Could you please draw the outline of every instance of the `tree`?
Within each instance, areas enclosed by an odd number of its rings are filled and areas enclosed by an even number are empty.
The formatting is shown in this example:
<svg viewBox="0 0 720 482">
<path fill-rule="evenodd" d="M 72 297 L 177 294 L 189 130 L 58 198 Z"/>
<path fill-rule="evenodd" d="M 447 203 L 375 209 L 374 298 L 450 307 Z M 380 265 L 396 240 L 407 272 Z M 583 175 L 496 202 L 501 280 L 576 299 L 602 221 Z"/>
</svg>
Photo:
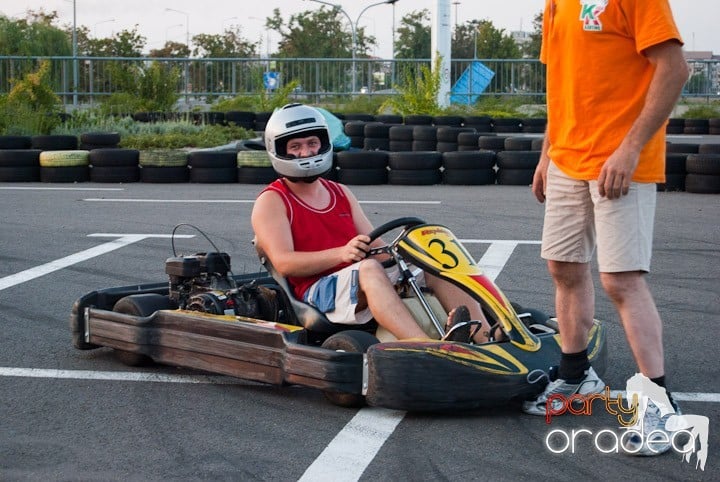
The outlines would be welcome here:
<svg viewBox="0 0 720 482">
<path fill-rule="evenodd" d="M 411 12 L 403 17 L 397 30 L 397 39 L 395 43 L 395 58 L 402 59 L 429 59 L 431 56 L 431 37 L 430 14 L 427 9 L 422 9 L 424 10 Z"/>
<path fill-rule="evenodd" d="M 257 55 L 258 47 L 258 43 L 242 38 L 240 26 L 232 29 L 228 29 L 222 34 L 211 35 L 207 34 L 201 34 L 197 35 L 192 38 L 192 43 L 196 46 L 193 52 L 193 56 L 198 56 L 204 58 L 250 58 Z"/>
<path fill-rule="evenodd" d="M 66 56 L 72 54 L 72 44 L 62 30 L 52 25 L 57 18 L 56 12 L 46 13 L 42 10 L 35 12 L 28 10 L 25 19 L 14 21 L 0 15 L 0 55 L 15 56 Z"/>
<path fill-rule="evenodd" d="M 530 36 L 531 40 L 525 45 L 523 53 L 526 58 L 539 59 L 540 55 L 542 40 L 543 11 L 541 11 L 534 17 L 533 24 L 533 31 Z"/>
<path fill-rule="evenodd" d="M 152 49 L 147 56 L 155 58 L 186 58 L 190 56 L 190 50 L 186 44 L 172 41 L 167 41 L 162 49 Z"/>
</svg>

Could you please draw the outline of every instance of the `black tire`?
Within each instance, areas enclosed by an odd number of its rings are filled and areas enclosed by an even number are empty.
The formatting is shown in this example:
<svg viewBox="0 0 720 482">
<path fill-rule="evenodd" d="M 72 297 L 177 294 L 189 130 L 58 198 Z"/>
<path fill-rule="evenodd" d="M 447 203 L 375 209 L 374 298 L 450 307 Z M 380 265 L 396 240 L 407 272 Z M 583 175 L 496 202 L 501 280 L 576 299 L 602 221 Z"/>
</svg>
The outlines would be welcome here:
<svg viewBox="0 0 720 482">
<path fill-rule="evenodd" d="M 375 115 L 374 118 L 375 121 L 380 122 L 387 124 L 403 124 L 403 118 L 401 115 L 389 114 L 382 114 L 380 115 Z"/>
<path fill-rule="evenodd" d="M 544 137 L 538 137 L 540 138 L 536 138 L 532 139 L 531 144 L 531 149 L 529 150 L 536 151 L 542 151 L 543 146 L 544 142 Z"/>
<path fill-rule="evenodd" d="M 709 133 L 709 128 L 707 127 L 691 127 L 687 126 L 683 128 L 683 134 L 698 135 L 708 135 Z"/>
<path fill-rule="evenodd" d="M 210 169 L 223 168 L 237 168 L 237 153 L 234 151 L 195 151 L 189 153 L 187 157 L 188 165 L 194 168 L 206 168 Z"/>
<path fill-rule="evenodd" d="M 389 139 L 385 138 L 375 138 L 365 137 L 363 143 L 363 149 L 367 151 L 386 151 L 390 150 Z"/>
<path fill-rule="evenodd" d="M 522 130 L 521 126 L 522 120 L 518 118 L 493 118 L 493 124 L 495 132 L 503 132 L 512 133 L 521 132 Z"/>
<path fill-rule="evenodd" d="M 395 125 L 390 127 L 388 137 L 391 141 L 413 141 L 413 136 L 414 129 L 412 126 L 400 125 Z"/>
<path fill-rule="evenodd" d="M 443 179 L 443 183 L 449 185 L 490 185 L 495 184 L 496 175 L 494 169 L 447 169 L 442 172 Z"/>
<path fill-rule="evenodd" d="M 474 132 L 474 129 L 471 128 L 455 127 L 442 126 L 437 128 L 437 142 L 445 142 L 458 143 L 458 137 L 461 133 Z"/>
<path fill-rule="evenodd" d="M 687 154 L 675 153 L 666 153 L 665 166 L 665 174 L 686 174 L 686 164 Z"/>
<path fill-rule="evenodd" d="M 686 174 L 682 173 L 665 174 L 666 180 L 664 183 L 658 183 L 657 188 L 658 191 L 685 191 L 685 182 Z"/>
<path fill-rule="evenodd" d="M 507 137 L 504 142 L 504 150 L 509 151 L 529 151 L 532 149 L 532 145 L 533 139 L 528 137 Z"/>
<path fill-rule="evenodd" d="M 279 177 L 272 167 L 237 167 L 237 182 L 244 184 L 269 184 Z"/>
<path fill-rule="evenodd" d="M 85 144 L 99 146 L 116 146 L 120 142 L 121 138 L 119 133 L 115 132 L 90 132 L 88 133 L 82 133 L 80 136 L 80 142 Z"/>
<path fill-rule="evenodd" d="M 405 125 L 431 125 L 433 121 L 433 117 L 428 115 L 414 114 L 416 115 L 405 115 L 404 120 Z"/>
<path fill-rule="evenodd" d="M 31 138 L 31 147 L 34 149 L 38 149 L 43 151 L 66 150 L 78 150 L 78 138 L 70 135 L 36 135 Z"/>
<path fill-rule="evenodd" d="M 366 138 L 370 138 L 389 139 L 389 132 L 391 125 L 378 122 L 370 122 L 365 124 L 363 134 Z"/>
<path fill-rule="evenodd" d="M 323 342 L 322 347 L 329 350 L 346 352 L 351 353 L 366 353 L 369 348 L 380 341 L 371 334 L 366 332 L 355 330 L 346 330 L 332 335 Z M 333 404 L 338 406 L 347 407 L 361 407 L 365 405 L 365 397 L 361 394 L 323 391 L 325 398 Z"/>
<path fill-rule="evenodd" d="M 413 150 L 413 141 L 397 141 L 389 140 L 389 151 L 394 152 L 407 152 Z"/>
<path fill-rule="evenodd" d="M 666 146 L 666 153 L 673 153 L 696 154 L 699 152 L 699 144 L 683 143 L 667 143 Z"/>
<path fill-rule="evenodd" d="M 345 123 L 344 128 L 345 134 L 351 137 L 364 137 L 364 129 L 366 123 L 361 121 L 350 121 Z"/>
<path fill-rule="evenodd" d="M 196 183 L 209 183 L 213 184 L 226 183 L 237 183 L 237 167 L 232 167 L 210 168 L 191 168 L 189 171 L 189 182 Z"/>
<path fill-rule="evenodd" d="M 140 168 L 137 166 L 119 166 L 113 167 L 93 166 L 90 171 L 90 181 L 100 183 L 125 183 L 138 182 L 140 179 Z"/>
<path fill-rule="evenodd" d="M 437 127 L 431 126 L 420 125 L 413 128 L 413 141 L 420 141 L 437 142 Z"/>
<path fill-rule="evenodd" d="M 412 141 L 412 151 L 424 152 L 431 151 L 435 151 L 437 148 L 437 141 Z"/>
<path fill-rule="evenodd" d="M 227 111 L 225 114 L 225 118 L 228 123 L 244 127 L 249 125 L 251 130 L 253 128 L 256 117 L 254 112 L 246 111 Z"/>
<path fill-rule="evenodd" d="M 480 136 L 478 140 L 478 146 L 480 149 L 496 151 L 496 152 L 504 150 L 504 142 L 507 136 Z"/>
<path fill-rule="evenodd" d="M 539 162 L 541 152 L 537 151 L 502 151 L 497 154 L 497 165 L 499 169 L 509 169 L 534 170 Z"/>
<path fill-rule="evenodd" d="M 699 145 L 697 153 L 700 154 L 720 154 L 720 144 L 703 144 Z"/>
<path fill-rule="evenodd" d="M 497 172 L 497 183 L 500 185 L 515 185 L 528 186 L 532 184 L 534 169 L 509 169 L 499 169 Z"/>
<path fill-rule="evenodd" d="M 102 148 L 91 150 L 89 154 L 89 163 L 94 167 L 137 167 L 139 162 L 139 151 L 135 149 L 113 148 Z"/>
<path fill-rule="evenodd" d="M 89 180 L 89 166 L 70 166 L 66 167 L 40 167 L 40 181 L 46 183 L 63 183 L 86 182 Z"/>
<path fill-rule="evenodd" d="M 342 168 L 337 171 L 337 178 L 339 183 L 350 185 L 383 185 L 388 183 L 388 173 L 387 169 L 358 169 Z"/>
<path fill-rule="evenodd" d="M 170 167 L 150 167 L 141 167 L 141 181 L 147 183 L 183 183 L 188 182 L 189 174 L 187 167 L 182 166 Z"/>
<path fill-rule="evenodd" d="M 388 164 L 391 170 L 428 170 L 426 169 L 436 170 L 441 167 L 443 157 L 441 153 L 433 151 L 427 151 L 423 152 L 400 152 L 388 154 Z"/>
<path fill-rule="evenodd" d="M 414 169 L 412 170 L 391 170 L 388 174 L 388 183 L 394 185 L 433 185 L 440 184 L 443 179 L 439 170 L 421 169 Z"/>
<path fill-rule="evenodd" d="M 470 152 L 448 152 L 443 154 L 443 159 L 442 164 L 446 170 L 481 169 L 493 169 L 496 157 L 495 153 L 488 151 L 472 151 Z"/>
<path fill-rule="evenodd" d="M 374 115 L 370 114 L 360 113 L 347 113 L 344 118 L 349 121 L 373 122 L 375 119 Z"/>
<path fill-rule="evenodd" d="M 0 168 L 0 182 L 36 182 L 40 181 L 40 166 L 16 166 L 4 167 L 4 166 Z"/>
<path fill-rule="evenodd" d="M 0 150 L 7 149 L 30 149 L 32 145 L 32 140 L 30 136 L 17 136 L 7 135 L 5 136 L 0 136 Z"/>
<path fill-rule="evenodd" d="M 716 194 L 720 193 L 720 176 L 716 175 L 709 175 L 688 173 L 685 180 L 685 192 L 705 194 Z"/>
<path fill-rule="evenodd" d="M 690 174 L 699 174 L 716 176 L 720 174 L 720 154 L 691 154 L 687 156 L 686 165 L 686 172 Z"/>
<path fill-rule="evenodd" d="M 480 136 L 477 132 L 462 132 L 458 134 L 457 142 L 459 147 L 461 146 L 472 147 L 478 150 L 478 140 Z"/>
<path fill-rule="evenodd" d="M 170 309 L 174 308 L 169 298 L 166 295 L 152 294 L 141 294 L 126 296 L 117 301 L 113 307 L 113 311 L 115 312 L 144 318 L 150 316 L 159 310 Z M 134 353 L 115 349 L 114 352 L 116 358 L 122 363 L 129 366 L 145 366 L 153 364 L 153 360 L 149 356 L 139 353 Z"/>
<path fill-rule="evenodd" d="M 337 166 L 343 169 L 386 169 L 388 165 L 388 153 L 383 151 L 343 151 L 337 153 Z"/>
<path fill-rule="evenodd" d="M 459 147 L 457 143 L 447 142 L 438 142 L 436 146 L 436 151 L 442 153 L 459 151 L 458 150 Z"/>
<path fill-rule="evenodd" d="M 437 116 L 433 117 L 433 124 L 437 126 L 444 126 L 461 127 L 463 124 L 463 117 L 450 115 L 443 116 Z"/>
<path fill-rule="evenodd" d="M 349 137 L 351 141 L 351 147 L 359 149 L 363 149 L 364 145 L 364 136 L 349 136 Z"/>
<path fill-rule="evenodd" d="M 492 118 L 488 116 L 465 116 L 463 119 L 463 125 L 467 127 L 468 126 L 479 126 L 477 125 L 486 126 L 491 126 L 492 122 Z M 490 128 L 486 130 L 491 130 Z"/>
<path fill-rule="evenodd" d="M 30 167 L 35 166 L 39 167 L 39 156 L 42 151 L 33 149 L 5 149 L 0 151 L 0 167 Z"/>
</svg>

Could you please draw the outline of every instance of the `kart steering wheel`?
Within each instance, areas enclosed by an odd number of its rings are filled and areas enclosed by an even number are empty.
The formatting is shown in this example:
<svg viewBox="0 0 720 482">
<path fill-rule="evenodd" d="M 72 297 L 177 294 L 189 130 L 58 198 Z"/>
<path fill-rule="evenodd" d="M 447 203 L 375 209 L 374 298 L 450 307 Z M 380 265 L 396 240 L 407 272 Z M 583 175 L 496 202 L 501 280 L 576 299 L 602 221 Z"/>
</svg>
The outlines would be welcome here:
<svg viewBox="0 0 720 482">
<path fill-rule="evenodd" d="M 425 224 L 425 221 L 416 217 L 401 217 L 383 224 L 372 230 L 368 235 L 370 239 L 369 244 L 388 232 L 400 227 L 408 228 L 416 226 L 421 224 Z M 370 254 L 379 254 L 383 253 L 388 254 L 392 257 L 386 260 L 381 263 L 384 268 L 392 267 L 396 262 L 394 257 L 388 248 L 389 246 L 371 249 Z M 399 236 L 390 244 L 392 245 L 401 237 Z"/>
</svg>

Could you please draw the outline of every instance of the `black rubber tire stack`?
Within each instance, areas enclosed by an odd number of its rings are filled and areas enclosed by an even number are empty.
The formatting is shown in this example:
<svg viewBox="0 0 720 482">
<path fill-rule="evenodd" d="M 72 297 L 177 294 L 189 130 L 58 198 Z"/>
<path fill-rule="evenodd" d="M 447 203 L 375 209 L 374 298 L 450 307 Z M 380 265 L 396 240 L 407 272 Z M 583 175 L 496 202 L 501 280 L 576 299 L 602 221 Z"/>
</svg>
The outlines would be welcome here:
<svg viewBox="0 0 720 482">
<path fill-rule="evenodd" d="M 494 131 L 498 133 L 517 133 L 522 132 L 522 120 L 518 118 L 494 118 L 493 121 Z"/>
<path fill-rule="evenodd" d="M 712 119 L 708 119 L 708 133 L 711 135 L 720 135 L 720 118 L 710 118 Z"/>
<path fill-rule="evenodd" d="M 254 125 L 254 130 L 258 132 L 264 132 L 266 126 L 269 119 L 273 112 L 259 112 L 255 114 Z"/>
<path fill-rule="evenodd" d="M 182 150 L 166 149 L 156 149 L 152 150 L 145 150 L 140 152 L 139 161 L 141 168 L 141 178 L 142 182 L 151 183 L 183 183 L 188 181 L 189 177 L 189 172 L 187 166 L 187 152 Z"/>
<path fill-rule="evenodd" d="M 389 150 L 393 152 L 412 151 L 413 133 L 414 127 L 406 125 L 394 125 L 390 127 L 389 134 Z"/>
<path fill-rule="evenodd" d="M 73 150 L 78 150 L 78 141 L 77 137 L 69 135 L 37 135 L 31 137 L 31 148 L 46 151 Z"/>
<path fill-rule="evenodd" d="M 381 122 L 387 124 L 391 124 L 395 125 L 403 123 L 403 118 L 401 115 L 389 114 L 374 115 L 374 120 L 377 122 Z"/>
<path fill-rule="evenodd" d="M 532 146 L 533 138 L 529 137 L 512 136 L 505 138 L 503 146 L 505 151 L 528 151 L 532 150 Z"/>
<path fill-rule="evenodd" d="M 478 151 L 479 149 L 478 141 L 481 134 L 473 130 L 472 132 L 462 132 L 458 134 L 457 141 L 458 146 L 457 149 L 459 151 Z"/>
<path fill-rule="evenodd" d="M 708 119 L 702 119 L 688 118 L 684 120 L 684 125 L 683 134 L 701 135 L 705 135 L 709 134 L 709 123 Z"/>
<path fill-rule="evenodd" d="M 495 184 L 496 177 L 494 168 L 496 160 L 496 156 L 494 152 L 488 151 L 458 151 L 456 152 L 447 152 L 443 154 L 443 183 L 451 185 L 484 185 Z"/>
<path fill-rule="evenodd" d="M 532 179 L 540 157 L 540 151 L 502 151 L 497 154 L 497 164 L 498 168 L 497 175 L 497 183 L 501 185 L 523 185 L 528 186 L 532 184 Z"/>
<path fill-rule="evenodd" d="M 459 134 L 467 132 L 475 132 L 473 128 L 469 128 L 449 126 L 440 126 L 437 130 L 437 145 L 436 150 L 440 153 L 458 151 L 459 146 L 458 139 Z"/>
<path fill-rule="evenodd" d="M 467 116 L 463 118 L 463 126 L 475 129 L 479 133 L 490 133 L 494 131 L 492 123 L 492 118 L 488 116 Z"/>
<path fill-rule="evenodd" d="M 40 181 L 40 169 L 39 158 L 41 151 L 36 149 L 22 148 L 18 149 L 10 148 L 2 148 L 0 151 L 0 182 L 36 182 Z M 30 145 L 29 137 L 26 142 L 5 142 L 0 145 Z"/>
<path fill-rule="evenodd" d="M 427 151 L 436 151 L 437 147 L 437 127 L 428 125 L 416 125 L 413 129 L 412 151 L 426 152 Z"/>
<path fill-rule="evenodd" d="M 438 116 L 433 116 L 433 124 L 439 127 L 441 126 L 456 127 L 462 127 L 464 118 L 460 116 L 450 115 L 442 115 Z"/>
<path fill-rule="evenodd" d="M 225 113 L 225 119 L 228 124 L 232 126 L 237 126 L 251 131 L 255 129 L 255 122 L 256 116 L 254 112 L 244 111 L 229 111 Z"/>
<path fill-rule="evenodd" d="M 84 133 L 80 135 L 80 143 L 79 148 L 81 149 L 90 151 L 95 149 L 108 148 L 117 148 L 120 141 L 120 135 L 115 132 L 90 132 L 88 133 Z"/>
<path fill-rule="evenodd" d="M 522 120 L 522 133 L 544 133 L 546 129 L 547 122 L 547 118 L 526 118 Z"/>
<path fill-rule="evenodd" d="M 683 134 L 684 128 L 684 118 L 670 118 L 666 127 L 666 134 Z"/>
<path fill-rule="evenodd" d="M 665 161 L 665 175 L 666 179 L 664 183 L 657 183 L 657 191 L 685 191 L 686 161 L 688 154 L 682 153 L 666 152 Z"/>
<path fill-rule="evenodd" d="M 365 123 L 363 130 L 364 139 L 363 140 L 363 149 L 370 151 L 390 151 L 389 136 L 389 131 L 392 125 L 374 121 Z"/>
<path fill-rule="evenodd" d="M 91 165 L 90 174 L 90 179 L 92 182 L 105 183 L 122 183 L 137 182 L 140 180 L 139 151 L 134 149 L 112 148 L 97 148 L 89 151 L 89 161 Z"/>
<path fill-rule="evenodd" d="M 504 146 L 505 140 L 508 136 L 500 135 L 481 135 L 478 139 L 478 146 L 480 150 L 489 150 L 497 153 L 504 150 Z"/>
<path fill-rule="evenodd" d="M 429 115 L 415 114 L 411 115 L 405 115 L 404 120 L 405 125 L 428 125 L 426 126 L 432 125 L 433 121 L 433 117 Z"/>
<path fill-rule="evenodd" d="M 716 194 L 720 193 L 720 154 L 691 154 L 687 156 L 686 169 L 687 173 L 685 183 L 685 189 L 687 192 L 704 194 Z"/>
<path fill-rule="evenodd" d="M 340 183 L 351 185 L 372 185 L 387 184 L 388 180 L 388 164 L 389 154 L 385 151 L 343 151 L 337 153 L 337 178 Z"/>
<path fill-rule="evenodd" d="M 187 160 L 189 168 L 189 181 L 195 183 L 236 183 L 238 174 L 237 169 L 237 153 L 234 151 L 194 151 L 187 154 Z"/>
<path fill-rule="evenodd" d="M 388 162 L 390 169 L 388 176 L 388 183 L 395 185 L 433 185 L 441 183 L 442 178 L 440 169 L 442 165 L 442 154 L 435 151 L 414 151 L 412 152 L 398 152 L 390 153 Z"/>
<path fill-rule="evenodd" d="M 354 121 L 350 120 L 344 124 L 344 133 L 350 138 L 351 142 L 351 147 L 361 149 L 364 147 L 364 130 L 366 122 L 364 121 Z"/>
<path fill-rule="evenodd" d="M 89 151 L 83 150 L 60 150 L 56 151 L 45 151 L 41 152 L 39 157 L 40 171 L 40 181 L 47 183 L 66 183 L 85 182 L 89 180 Z"/>
<path fill-rule="evenodd" d="M 237 182 L 245 184 L 268 184 L 279 178 L 273 168 L 266 150 L 242 150 L 237 152 L 236 158 L 237 168 Z"/>
</svg>

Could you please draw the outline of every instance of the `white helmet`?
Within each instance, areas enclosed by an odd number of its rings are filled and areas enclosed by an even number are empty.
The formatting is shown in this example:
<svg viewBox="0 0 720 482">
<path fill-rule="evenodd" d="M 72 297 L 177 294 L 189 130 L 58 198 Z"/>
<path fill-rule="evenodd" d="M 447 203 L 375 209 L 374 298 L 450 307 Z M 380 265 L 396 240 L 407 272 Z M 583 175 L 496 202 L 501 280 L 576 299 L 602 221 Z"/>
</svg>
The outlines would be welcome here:
<svg viewBox="0 0 720 482">
<path fill-rule="evenodd" d="M 293 103 L 284 106 L 274 112 L 267 122 L 264 134 L 266 148 L 274 169 L 278 174 L 287 178 L 291 181 L 302 181 L 311 182 L 332 168 L 333 154 L 327 122 L 321 113 L 316 108 L 297 103 Z M 319 136 L 321 147 L 317 154 L 307 158 L 298 158 L 288 155 L 286 149 L 288 141 L 297 137 Z"/>
</svg>

